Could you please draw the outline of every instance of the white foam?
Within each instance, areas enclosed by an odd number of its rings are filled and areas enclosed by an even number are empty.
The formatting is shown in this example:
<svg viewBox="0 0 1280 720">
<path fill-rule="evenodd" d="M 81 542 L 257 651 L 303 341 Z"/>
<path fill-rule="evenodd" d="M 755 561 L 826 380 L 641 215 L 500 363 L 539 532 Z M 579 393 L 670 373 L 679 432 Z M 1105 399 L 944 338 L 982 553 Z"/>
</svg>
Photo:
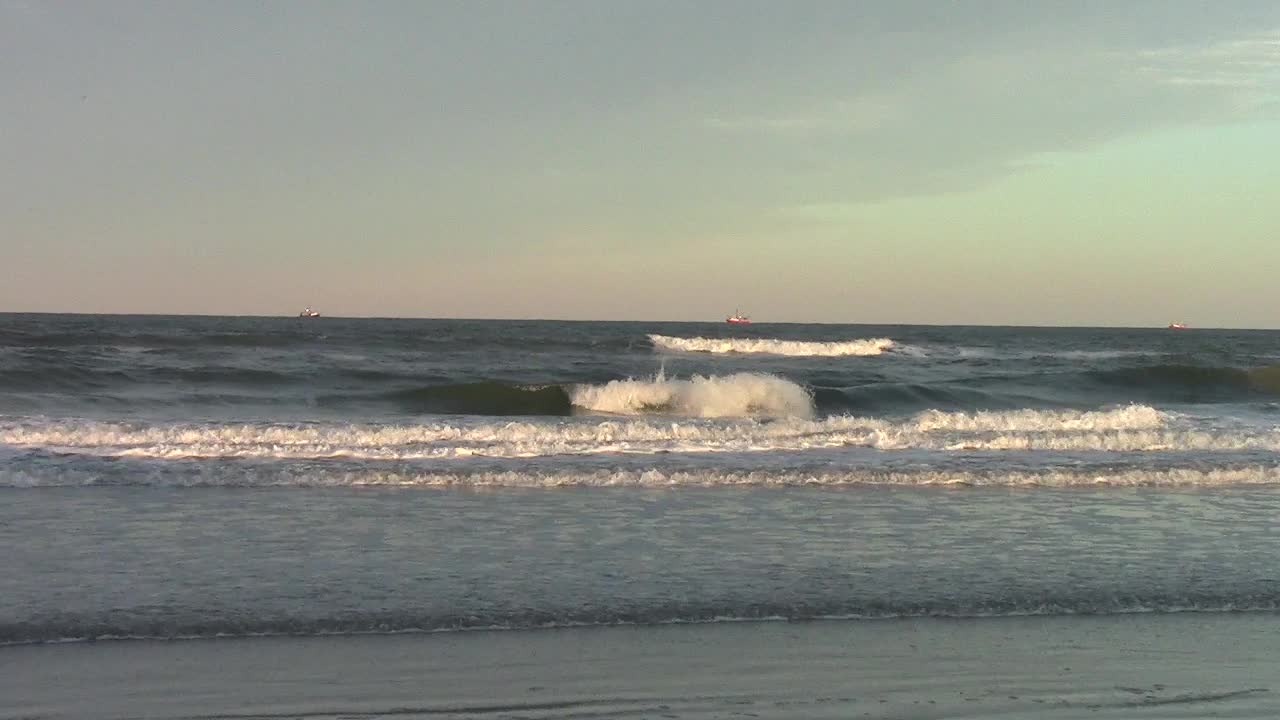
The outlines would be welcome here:
<svg viewBox="0 0 1280 720">
<path fill-rule="evenodd" d="M 379 484 L 437 486 L 475 486 L 540 488 L 579 486 L 609 487 L 812 486 L 884 485 L 893 486 L 1020 487 L 1069 487 L 1092 486 L 1149 487 L 1186 487 L 1240 485 L 1270 485 L 1280 483 L 1280 468 L 1256 466 L 1247 468 L 1203 470 L 1193 469 L 1172 469 L 1156 470 L 1130 469 L 1101 472 L 1082 472 L 1064 471 L 987 473 L 963 471 L 934 471 L 906 472 L 865 469 L 814 473 L 802 471 L 665 471 L 661 470 L 629 471 L 608 470 L 541 474 L 511 471 L 468 474 L 428 473 L 367 476 L 362 484 Z"/>
<path fill-rule="evenodd" d="M 932 357 L 956 357 L 964 359 L 1023 360 L 1053 359 L 1087 361 L 1141 357 L 1158 357 L 1167 354 L 1148 350 L 1120 350 L 1116 349 L 1088 350 L 1011 349 L 988 347 L 936 345 L 915 348 L 915 354 Z M 906 346 L 898 346 L 897 352 L 909 352 Z"/>
<path fill-rule="evenodd" d="M 838 448 L 869 448 L 886 451 L 1038 451 L 1163 452 L 1280 451 L 1280 430 L 1269 427 L 1202 428 L 1189 419 L 1140 405 L 1091 412 L 1027 410 L 969 413 L 928 411 L 900 421 L 846 415 L 817 420 L 796 417 L 768 420 L 745 418 L 706 420 L 687 418 L 574 418 L 474 424 L 442 422 L 384 425 L 224 423 L 143 424 L 45 419 L 0 419 L 0 455 L 14 459 L 16 453 L 32 450 L 73 455 L 136 458 L 230 458 L 419 460 L 469 458 L 520 458 L 571 455 L 798 451 Z M 768 376 L 752 376 L 762 380 L 758 392 L 721 395 L 719 382 L 675 381 L 677 390 L 654 390 L 649 383 L 596 386 L 588 394 L 598 406 L 616 406 L 621 413 L 659 401 L 700 407 L 707 414 L 742 409 L 752 403 L 800 403 L 800 398 L 768 381 Z"/>
<path fill-rule="evenodd" d="M 707 338 L 703 337 L 683 338 L 653 334 L 648 336 L 655 347 L 682 352 L 765 354 L 784 356 L 815 356 L 826 357 L 849 356 L 874 356 L 894 347 L 896 342 L 887 338 L 861 339 L 827 342 L 811 342 L 774 339 L 734 338 Z"/>
<path fill-rule="evenodd" d="M 176 471 L 172 468 L 132 471 L 114 481 L 132 485 L 175 487 L 230 486 L 241 487 L 492 487 L 545 489 L 564 487 L 618 487 L 849 486 L 946 487 L 1211 487 L 1257 485 L 1280 485 L 1280 466 L 1258 466 L 1212 469 L 1181 468 L 1163 469 L 1128 468 L 1087 471 L 1048 469 L 1041 471 L 1006 471 L 935 470 L 905 471 L 859 468 L 815 472 L 800 470 L 674 470 L 564 469 L 552 472 L 501 470 L 470 472 L 313 466 L 302 467 L 276 464 L 245 466 L 228 463 L 204 463 Z M 50 473 L 0 466 L 0 487 L 39 487 L 94 485 L 110 471 L 76 468 Z"/>
<path fill-rule="evenodd" d="M 1165 425 L 1169 416 L 1151 407 L 1143 405 L 1130 405 L 1106 411 L 1042 410 L 980 411 L 971 413 L 930 410 L 916 415 L 910 426 L 920 432 L 945 431 L 980 432 L 1036 432 L 1142 430 L 1159 428 Z"/>
<path fill-rule="evenodd" d="M 588 410 L 622 415 L 667 414 L 695 417 L 810 417 L 813 413 L 813 402 L 808 392 L 798 384 L 776 376 L 756 373 L 739 373 L 734 375 L 706 377 L 696 376 L 688 380 L 668 379 L 661 375 L 651 380 L 626 380 L 612 381 L 604 385 L 582 385 L 571 387 L 569 394 L 572 405 Z"/>
</svg>

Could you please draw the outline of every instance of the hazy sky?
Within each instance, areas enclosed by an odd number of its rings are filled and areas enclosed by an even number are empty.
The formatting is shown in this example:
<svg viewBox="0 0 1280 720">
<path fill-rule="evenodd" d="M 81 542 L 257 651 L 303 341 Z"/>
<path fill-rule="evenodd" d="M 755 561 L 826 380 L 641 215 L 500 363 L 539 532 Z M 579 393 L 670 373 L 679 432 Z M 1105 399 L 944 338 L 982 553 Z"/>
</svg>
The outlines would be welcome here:
<svg viewBox="0 0 1280 720">
<path fill-rule="evenodd" d="M 0 310 L 293 315 L 305 303 L 334 315 L 715 320 L 739 307 L 761 321 L 1160 325 L 1176 318 L 1198 326 L 1280 327 L 1280 2 L 1085 1 L 929 2 L 640 1 L 620 2 L 61 2 L 0 0 Z"/>
</svg>

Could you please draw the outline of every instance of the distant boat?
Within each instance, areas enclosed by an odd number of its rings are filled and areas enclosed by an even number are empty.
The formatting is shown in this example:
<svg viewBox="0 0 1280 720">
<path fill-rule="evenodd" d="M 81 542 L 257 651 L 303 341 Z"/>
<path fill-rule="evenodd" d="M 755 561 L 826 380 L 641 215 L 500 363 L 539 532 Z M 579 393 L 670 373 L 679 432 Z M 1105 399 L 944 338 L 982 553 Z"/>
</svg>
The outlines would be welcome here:
<svg viewBox="0 0 1280 720">
<path fill-rule="evenodd" d="M 740 314 L 736 309 L 734 314 L 726 319 L 725 321 L 730 324 L 751 324 L 750 317 Z"/>
<path fill-rule="evenodd" d="M 314 310 L 308 306 L 299 313 L 299 317 L 309 318 L 313 318 L 320 317 L 320 313 Z"/>
<path fill-rule="evenodd" d="M 1184 330 L 1188 329 L 1187 324 L 1180 322 L 1171 322 L 1167 327 L 1168 329 L 1173 330 Z"/>
</svg>

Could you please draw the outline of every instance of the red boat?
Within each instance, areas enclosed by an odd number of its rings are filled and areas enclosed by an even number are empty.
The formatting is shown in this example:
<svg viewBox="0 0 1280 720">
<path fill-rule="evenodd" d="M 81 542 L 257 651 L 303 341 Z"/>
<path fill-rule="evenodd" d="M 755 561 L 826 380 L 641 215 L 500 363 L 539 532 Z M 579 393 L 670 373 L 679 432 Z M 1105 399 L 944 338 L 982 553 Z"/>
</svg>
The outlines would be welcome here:
<svg viewBox="0 0 1280 720">
<path fill-rule="evenodd" d="M 730 324 L 740 325 L 741 324 L 750 324 L 751 322 L 750 317 L 740 314 L 736 309 L 734 314 L 726 319 L 725 321 Z"/>
</svg>

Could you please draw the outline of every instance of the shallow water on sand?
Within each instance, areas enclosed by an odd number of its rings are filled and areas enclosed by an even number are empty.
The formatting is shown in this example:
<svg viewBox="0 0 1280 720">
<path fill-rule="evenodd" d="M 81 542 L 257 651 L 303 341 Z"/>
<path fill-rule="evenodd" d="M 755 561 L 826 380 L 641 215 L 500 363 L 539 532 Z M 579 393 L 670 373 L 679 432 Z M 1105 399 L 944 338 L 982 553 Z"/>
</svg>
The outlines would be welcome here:
<svg viewBox="0 0 1280 720">
<path fill-rule="evenodd" d="M 1136 616 L 733 624 L 404 635 L 107 643 L 0 648 L 0 695 L 7 699 L 0 717 L 187 718 L 305 717 L 310 718 L 425 717 L 468 718 L 923 718 L 1273 718 L 1279 713 L 1280 625 L 1273 615 L 1144 615 Z"/>
<path fill-rule="evenodd" d="M 773 619 L 997 616 L 1196 611 L 1207 612 L 1274 611 L 1280 604 L 1275 558 L 1280 556 L 1280 492 L 1274 487 L 1198 489 L 1139 488 L 749 487 L 735 488 L 589 488 L 477 490 L 405 488 L 45 488 L 5 491 L 0 510 L 0 577 L 7 579 L 0 600 L 0 639 L 7 643 L 76 639 L 289 635 Z"/>
</svg>

